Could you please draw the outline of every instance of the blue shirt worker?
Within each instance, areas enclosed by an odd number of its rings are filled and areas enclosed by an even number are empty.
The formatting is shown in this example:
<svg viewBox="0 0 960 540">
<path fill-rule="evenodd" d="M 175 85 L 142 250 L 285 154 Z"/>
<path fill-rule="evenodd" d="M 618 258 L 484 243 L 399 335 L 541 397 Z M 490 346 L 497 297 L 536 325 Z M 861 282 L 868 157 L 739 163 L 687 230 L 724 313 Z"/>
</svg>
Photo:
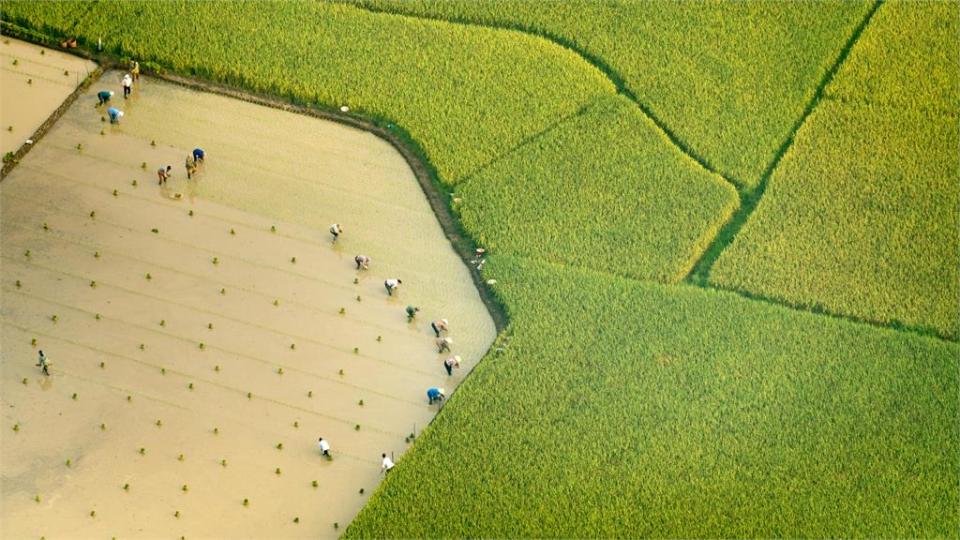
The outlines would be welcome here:
<svg viewBox="0 0 960 540">
<path fill-rule="evenodd" d="M 199 148 L 195 148 L 192 153 L 194 161 L 199 165 L 203 162 L 205 157 L 205 153 L 203 149 Z"/>
<path fill-rule="evenodd" d="M 104 90 L 97 93 L 98 102 L 98 106 L 103 105 L 109 101 L 114 94 L 114 91 L 108 91 Z"/>
<path fill-rule="evenodd" d="M 110 107 L 107 111 L 110 119 L 110 123 L 115 124 L 119 124 L 119 120 L 124 114 L 124 112 L 114 107 Z"/>
<path fill-rule="evenodd" d="M 445 398 L 445 389 L 436 387 L 432 387 L 427 390 L 428 404 L 432 405 L 435 402 L 442 402 Z"/>
</svg>

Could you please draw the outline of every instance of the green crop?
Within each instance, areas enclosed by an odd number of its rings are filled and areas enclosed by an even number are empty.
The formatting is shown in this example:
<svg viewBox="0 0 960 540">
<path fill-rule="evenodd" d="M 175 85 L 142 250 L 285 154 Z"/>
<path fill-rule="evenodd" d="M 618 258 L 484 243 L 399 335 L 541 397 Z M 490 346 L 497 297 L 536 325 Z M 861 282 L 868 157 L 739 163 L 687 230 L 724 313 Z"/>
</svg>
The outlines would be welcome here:
<svg viewBox="0 0 960 540">
<path fill-rule="evenodd" d="M 52 26 L 59 32 L 69 31 L 94 42 L 102 35 L 107 50 L 181 72 L 328 107 L 350 106 L 350 110 L 402 126 L 420 145 L 444 182 L 453 182 L 540 131 L 559 118 L 571 114 L 597 94 L 612 94 L 616 88 L 600 71 L 570 51 L 541 38 L 504 30 L 458 26 L 389 15 L 372 14 L 356 7 L 303 1 L 195 2 L 186 0 L 163 2 L 125 2 L 110 0 L 97 2 L 87 15 L 67 24 L 53 13 L 67 8 L 61 4 L 3 2 L 2 15 L 6 19 L 33 26 Z"/>
<path fill-rule="evenodd" d="M 953 4 L 929 4 L 925 10 L 911 4 L 883 4 L 827 90 L 826 101 L 820 104 L 797 135 L 795 143 L 773 175 L 761 203 L 734 243 L 722 254 L 709 278 L 718 285 L 876 322 L 926 328 L 954 340 L 960 337 L 960 314 L 956 303 L 960 292 L 960 219 L 957 212 L 960 201 L 957 117 L 960 112 L 960 73 L 957 66 L 960 15 Z"/>
<path fill-rule="evenodd" d="M 709 173 L 675 147 L 635 105 L 623 97 L 601 98 L 580 114 L 531 141 L 458 186 L 459 211 L 465 227 L 481 244 L 499 253 L 515 254 L 598 269 L 637 278 L 676 281 L 685 275 L 738 203 L 736 191 L 719 177 Z"/>
<path fill-rule="evenodd" d="M 520 29 L 569 45 L 608 70 L 619 83 L 671 129 L 682 142 L 720 172 L 746 186 L 755 186 L 814 92 L 816 86 L 870 6 L 865 1 L 771 2 L 736 2 L 726 1 L 686 2 L 670 0 L 616 2 L 589 0 L 569 0 L 561 2 L 533 2 L 522 0 L 358 0 L 359 4 L 383 10 Z"/>
<path fill-rule="evenodd" d="M 958 525 L 960 434 L 956 431 L 959 346 L 943 341 L 782 308 L 729 293 L 690 286 L 663 286 L 529 260 L 492 257 L 486 267 L 501 297 L 513 310 L 511 339 L 502 352 L 481 362 L 347 530 L 347 538 L 544 537 L 929 537 L 953 535 Z"/>
</svg>

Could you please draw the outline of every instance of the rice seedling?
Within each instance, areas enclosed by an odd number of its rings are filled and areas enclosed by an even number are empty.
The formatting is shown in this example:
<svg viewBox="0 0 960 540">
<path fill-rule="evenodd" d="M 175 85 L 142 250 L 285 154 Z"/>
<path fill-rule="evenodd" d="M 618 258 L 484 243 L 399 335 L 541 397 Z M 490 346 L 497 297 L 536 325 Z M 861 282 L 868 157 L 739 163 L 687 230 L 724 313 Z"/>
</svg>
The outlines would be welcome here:
<svg viewBox="0 0 960 540">
<path fill-rule="evenodd" d="M 382 340 L 382 336 L 380 335 L 378 335 L 376 339 L 377 342 L 381 342 Z"/>
<path fill-rule="evenodd" d="M 22 285 L 20 280 L 18 278 L 15 283 L 16 288 L 20 289 Z"/>
<path fill-rule="evenodd" d="M 40 495 L 35 495 L 34 499 L 36 503 L 40 503 L 41 502 L 41 498 Z"/>
<path fill-rule="evenodd" d="M 248 392 L 246 396 L 247 396 L 248 399 L 252 399 L 253 395 L 252 396 L 252 392 Z"/>
<path fill-rule="evenodd" d="M 273 305 L 275 306 L 279 306 L 279 301 L 280 300 L 276 299 L 273 301 Z"/>
<path fill-rule="evenodd" d="M 362 399 L 360 399 L 358 403 L 359 406 L 363 406 L 364 404 L 364 400 Z"/>
<path fill-rule="evenodd" d="M 243 506 L 249 506 L 249 500 L 246 498 L 244 498 L 242 502 Z"/>
<path fill-rule="evenodd" d="M 95 319 L 97 320 L 101 320 L 102 318 L 101 314 L 100 313 L 96 313 L 95 315 Z"/>
<path fill-rule="evenodd" d="M 227 465 L 227 460 L 225 459 L 221 459 L 221 463 L 220 461 L 222 467 L 226 467 Z"/>
<path fill-rule="evenodd" d="M 294 256 L 293 258 L 292 256 L 290 262 L 294 264 L 296 264 L 296 257 Z"/>
<path fill-rule="evenodd" d="M 37 340 L 36 338 L 32 338 L 31 340 L 31 344 L 32 346 L 36 346 L 37 344 Z"/>
<path fill-rule="evenodd" d="M 180 453 L 177 458 L 178 461 L 182 462 L 186 459 L 185 458 L 184 454 Z"/>
<path fill-rule="evenodd" d="M 68 467 L 68 468 L 72 466 L 72 460 L 68 458 L 65 462 L 66 467 Z"/>
<path fill-rule="evenodd" d="M 359 494 L 362 495 L 365 493 L 365 489 L 364 488 L 360 488 L 359 490 Z"/>
<path fill-rule="evenodd" d="M 126 397 L 126 401 L 130 402 L 132 401 L 132 397 L 131 395 L 127 395 Z"/>
<path fill-rule="evenodd" d="M 275 474 L 279 476 L 280 474 L 281 476 L 282 472 L 280 468 L 276 468 L 274 472 L 275 472 Z"/>
<path fill-rule="evenodd" d="M 187 484 L 183 484 L 185 485 L 182 485 L 181 490 L 184 492 L 188 492 L 189 490 L 189 488 Z"/>
<path fill-rule="evenodd" d="M 313 396 L 313 392 L 311 389 L 309 392 L 308 390 L 307 396 L 308 398 L 312 398 Z"/>
<path fill-rule="evenodd" d="M 27 84 L 31 86 L 33 81 L 32 78 L 28 78 L 27 80 Z"/>
<path fill-rule="evenodd" d="M 101 423 L 100 426 L 101 431 L 105 431 L 106 429 L 106 425 L 105 423 Z"/>
<path fill-rule="evenodd" d="M 95 219 L 96 215 L 96 213 L 95 211 L 91 211 L 89 214 L 89 216 L 91 219 Z"/>
<path fill-rule="evenodd" d="M 276 371 L 278 375 L 283 375 L 284 373 L 284 371 L 282 367 L 278 367 Z"/>
<path fill-rule="evenodd" d="M 161 427 L 162 425 L 162 421 L 159 419 L 155 421 L 155 425 L 158 427 Z"/>
<path fill-rule="evenodd" d="M 278 450 L 282 450 L 283 448 L 283 444 L 281 443 L 277 443 L 276 448 Z"/>
<path fill-rule="evenodd" d="M 42 226 L 43 230 L 48 231 L 49 229 L 48 225 L 45 221 Z"/>
<path fill-rule="evenodd" d="M 355 431 L 359 431 L 360 429 L 360 424 L 356 424 L 355 427 Z"/>
<path fill-rule="evenodd" d="M 221 295 L 225 295 L 226 293 L 226 289 L 221 287 L 220 292 Z"/>
<path fill-rule="evenodd" d="M 173 515 L 174 515 L 175 518 L 179 519 L 181 514 L 179 510 L 175 511 Z"/>
<path fill-rule="evenodd" d="M 31 256 L 31 252 L 28 248 L 24 253 L 24 256 L 28 258 Z"/>
<path fill-rule="evenodd" d="M 192 217 L 194 216 L 194 212 L 192 209 L 188 211 L 188 216 Z"/>
<path fill-rule="evenodd" d="M 271 226 L 270 230 L 272 233 L 276 233 L 277 231 L 276 226 L 272 225 Z"/>
<path fill-rule="evenodd" d="M 114 189 L 112 193 L 114 197 L 117 197 L 119 194 L 118 190 L 116 189 Z"/>
<path fill-rule="evenodd" d="M 150 280 L 152 280 L 152 276 L 149 272 L 145 274 L 145 279 Z"/>
<path fill-rule="evenodd" d="M 129 483 L 125 483 L 122 487 L 123 490 L 125 491 L 129 491 Z"/>
<path fill-rule="evenodd" d="M 99 363 L 99 367 L 102 369 L 106 368 L 105 367 L 105 363 L 106 362 L 102 361 Z"/>
<path fill-rule="evenodd" d="M 220 370 L 220 366 L 215 364 L 214 369 L 215 372 L 219 372 Z"/>
<path fill-rule="evenodd" d="M 152 228 L 151 231 L 152 233 L 156 234 L 160 233 L 159 232 L 158 228 Z"/>
<path fill-rule="evenodd" d="M 361 298 L 358 294 L 356 297 L 356 301 L 359 302 L 361 301 Z"/>
<path fill-rule="evenodd" d="M 15 423 L 12 429 L 15 432 L 19 432 L 20 429 L 19 424 L 20 423 Z"/>
<path fill-rule="evenodd" d="M 58 322 L 58 315 L 54 314 L 50 316 L 50 320 L 55 323 Z"/>
<path fill-rule="evenodd" d="M 236 233 L 234 229 L 232 227 L 229 231 L 230 235 L 235 235 Z"/>
<path fill-rule="evenodd" d="M 95 251 L 94 254 L 94 258 L 100 258 L 100 253 L 99 251 Z"/>
<path fill-rule="evenodd" d="M 317 488 L 319 484 L 317 480 L 312 480 L 311 485 L 312 487 Z"/>
<path fill-rule="evenodd" d="M 190 382 L 187 387 L 188 387 L 189 390 L 194 390 L 194 383 L 192 382 Z"/>
<path fill-rule="evenodd" d="M 294 523 L 299 523 L 300 520 L 299 517 L 294 517 L 293 520 Z"/>
<path fill-rule="evenodd" d="M 90 287 L 92 288 L 96 288 L 96 282 L 95 280 L 91 280 L 89 284 Z"/>
<path fill-rule="evenodd" d="M 166 323 L 165 319 L 161 319 L 159 323 L 159 324 L 161 327 L 165 327 Z"/>
<path fill-rule="evenodd" d="M 212 431 L 214 433 L 212 434 L 218 435 L 219 433 L 219 429 L 218 427 L 214 427 Z"/>
<path fill-rule="evenodd" d="M 151 140 L 150 144 L 153 148 L 154 147 L 156 146 L 156 142 L 155 140 Z"/>
<path fill-rule="evenodd" d="M 216 256 L 212 258 L 212 263 L 215 265 L 219 264 L 219 260 Z"/>
<path fill-rule="evenodd" d="M 73 393 L 71 397 L 71 399 L 76 400 L 78 399 L 78 395 L 77 393 Z"/>
<path fill-rule="evenodd" d="M 144 351 L 145 349 L 145 345 L 144 343 L 140 343 L 138 347 L 141 351 Z"/>
<path fill-rule="evenodd" d="M 353 350 L 353 354 L 359 354 L 359 349 L 358 347 L 354 347 Z"/>
<path fill-rule="evenodd" d="M 92 518 L 96 517 L 96 512 L 95 510 L 91 510 L 89 513 L 89 516 Z"/>
<path fill-rule="evenodd" d="M 339 310 L 339 314 L 342 315 L 344 315 L 346 312 L 345 307 L 341 307 Z"/>
<path fill-rule="evenodd" d="M 198 345 L 198 348 L 201 350 L 205 350 L 206 346 L 204 342 L 200 342 Z"/>
<path fill-rule="evenodd" d="M 22 382 L 23 385 L 27 385 L 28 384 L 28 380 L 27 378 L 23 378 L 21 382 Z"/>
<path fill-rule="evenodd" d="M 298 421 L 294 421 L 293 423 L 293 427 L 295 428 L 299 428 L 299 423 Z"/>
</svg>

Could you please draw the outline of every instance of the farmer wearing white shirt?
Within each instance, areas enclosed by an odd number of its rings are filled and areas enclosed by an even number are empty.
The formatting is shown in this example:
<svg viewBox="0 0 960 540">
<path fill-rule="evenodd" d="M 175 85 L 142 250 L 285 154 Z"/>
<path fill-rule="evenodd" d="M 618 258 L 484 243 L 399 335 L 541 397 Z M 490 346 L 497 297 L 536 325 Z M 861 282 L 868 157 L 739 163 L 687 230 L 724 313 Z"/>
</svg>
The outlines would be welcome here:
<svg viewBox="0 0 960 540">
<path fill-rule="evenodd" d="M 123 94 L 125 99 L 128 98 L 131 93 L 132 89 L 133 79 L 130 74 L 127 74 L 123 77 L 122 82 Z"/>
<path fill-rule="evenodd" d="M 402 284 L 402 280 L 394 278 L 389 279 L 385 280 L 384 285 L 387 292 L 389 296 L 393 296 L 392 295 L 395 289 L 399 287 L 400 284 Z"/>
<path fill-rule="evenodd" d="M 440 320 L 435 320 L 431 322 L 431 326 L 435 333 L 437 338 L 439 338 L 441 332 L 448 330 L 448 319 L 442 319 Z"/>
<path fill-rule="evenodd" d="M 388 457 L 386 453 L 382 453 L 382 472 L 385 474 L 389 473 L 391 469 L 395 466 L 394 462 Z"/>
<path fill-rule="evenodd" d="M 321 437 L 319 437 L 318 445 L 322 455 L 328 458 L 332 457 L 329 452 L 330 450 L 330 446 L 328 442 Z"/>
<path fill-rule="evenodd" d="M 329 231 L 333 238 L 333 243 L 336 243 L 338 236 L 344 231 L 341 225 L 337 223 L 333 223 L 330 227 Z"/>
<path fill-rule="evenodd" d="M 444 366 L 448 374 L 448 376 L 452 376 L 452 371 L 454 367 L 459 368 L 460 366 L 461 358 L 458 354 L 454 356 L 449 358 L 444 361 Z"/>
</svg>

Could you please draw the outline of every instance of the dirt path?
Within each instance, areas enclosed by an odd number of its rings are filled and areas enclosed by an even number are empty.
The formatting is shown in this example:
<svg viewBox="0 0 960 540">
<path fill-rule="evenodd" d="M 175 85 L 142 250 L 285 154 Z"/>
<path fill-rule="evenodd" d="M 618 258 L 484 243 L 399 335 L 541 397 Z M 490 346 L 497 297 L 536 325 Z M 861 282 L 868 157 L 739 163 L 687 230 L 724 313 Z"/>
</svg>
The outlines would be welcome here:
<svg viewBox="0 0 960 540">
<path fill-rule="evenodd" d="M 401 456 L 410 432 L 426 424 L 437 410 L 426 405 L 425 388 L 437 384 L 452 390 L 493 341 L 495 329 L 466 268 L 448 242 L 405 160 L 389 144 L 364 131 L 142 78 L 131 99 L 117 104 L 127 112 L 120 125 L 105 124 L 94 107 L 96 90 L 114 87 L 120 73 L 110 72 L 88 90 L 0 185 L 2 263 L 2 486 L 3 537 L 116 536 L 316 537 L 337 535 L 334 522 L 344 528 L 378 482 L 380 452 Z M 448 317 L 464 367 L 449 380 L 434 347 L 430 318 Z M 194 145 L 205 148 L 208 158 L 196 180 L 186 181 L 183 161 Z M 330 463 L 319 458 L 314 444 L 320 434 L 331 441 L 336 458 Z M 34 365 L 39 348 L 54 362 L 51 378 L 40 376 Z M 170 162 L 175 174 L 164 189 L 156 186 L 156 168 Z M 396 275 L 405 281 L 397 297 L 387 297 L 381 282 Z M 362 252 L 374 259 L 370 271 L 356 273 L 352 258 Z M 326 228 L 336 220 L 346 228 L 340 241 L 332 246 Z M 417 321 L 408 325 L 403 310 L 411 302 L 423 308 Z"/>
</svg>

